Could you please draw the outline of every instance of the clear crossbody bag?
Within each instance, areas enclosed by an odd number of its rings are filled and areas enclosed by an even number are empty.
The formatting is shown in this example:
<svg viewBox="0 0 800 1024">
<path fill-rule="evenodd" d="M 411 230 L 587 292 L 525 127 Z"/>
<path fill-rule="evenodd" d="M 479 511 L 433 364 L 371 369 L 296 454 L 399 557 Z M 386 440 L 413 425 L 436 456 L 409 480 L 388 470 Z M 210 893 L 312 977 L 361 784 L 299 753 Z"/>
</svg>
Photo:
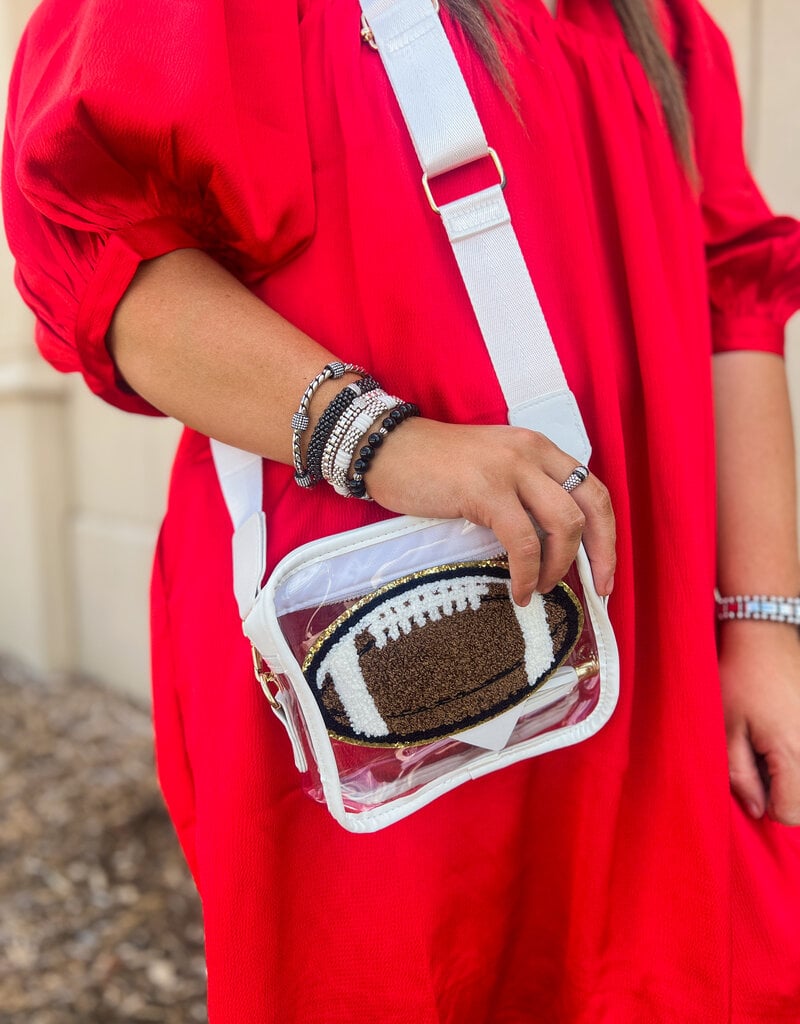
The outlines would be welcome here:
<svg viewBox="0 0 800 1024">
<path fill-rule="evenodd" d="M 264 692 L 289 735 L 304 789 L 350 831 L 371 831 L 389 825 L 460 784 L 529 757 L 588 737 L 606 721 L 615 703 L 615 645 L 603 601 L 583 582 L 589 568 L 583 551 L 565 579 L 548 595 L 535 594 L 527 608 L 518 608 L 510 599 L 507 562 L 492 532 L 461 520 L 441 521 L 402 517 L 311 543 L 293 551 L 279 563 L 245 621 Z"/>
<path fill-rule="evenodd" d="M 605 601 L 597 595 L 583 547 L 566 577 L 549 594 L 536 594 L 524 609 L 511 601 L 506 554 L 490 530 L 461 520 L 434 520 L 403 516 L 308 543 L 283 557 L 264 584 L 267 521 L 263 509 L 261 459 L 212 441 L 215 464 L 233 524 L 234 584 L 245 635 L 251 640 L 256 674 L 272 709 L 287 731 L 304 790 L 351 832 L 371 832 L 396 822 L 461 784 L 530 757 L 587 739 L 609 719 L 618 696 L 618 655 Z M 424 186 L 433 206 L 427 177 L 490 154 L 501 174 L 501 184 L 436 209 L 442 218 L 510 410 L 509 422 L 543 432 L 582 463 L 589 462 L 590 448 L 577 405 L 568 387 L 515 236 L 502 193 L 505 181 L 497 153 L 490 151 L 457 64 L 430 0 L 362 0 L 365 27 L 383 59 L 425 173 Z"/>
</svg>

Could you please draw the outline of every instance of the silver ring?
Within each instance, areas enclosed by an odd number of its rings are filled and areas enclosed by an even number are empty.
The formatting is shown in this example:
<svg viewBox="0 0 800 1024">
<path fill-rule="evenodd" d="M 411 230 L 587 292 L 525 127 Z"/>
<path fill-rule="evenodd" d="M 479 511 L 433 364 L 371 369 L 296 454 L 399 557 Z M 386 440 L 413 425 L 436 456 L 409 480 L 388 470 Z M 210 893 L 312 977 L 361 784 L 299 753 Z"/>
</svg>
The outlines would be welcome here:
<svg viewBox="0 0 800 1024">
<path fill-rule="evenodd" d="M 563 489 L 568 492 L 572 492 L 589 477 L 589 469 L 585 466 L 579 464 L 571 473 L 562 484 Z"/>
</svg>

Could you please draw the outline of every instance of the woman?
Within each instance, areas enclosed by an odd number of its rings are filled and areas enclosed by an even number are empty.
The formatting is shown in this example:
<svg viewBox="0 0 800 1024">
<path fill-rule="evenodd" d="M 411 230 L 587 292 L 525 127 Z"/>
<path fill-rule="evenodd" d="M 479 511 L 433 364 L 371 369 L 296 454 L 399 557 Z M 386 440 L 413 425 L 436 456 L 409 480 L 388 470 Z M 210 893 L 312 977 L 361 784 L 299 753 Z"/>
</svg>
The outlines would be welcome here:
<svg viewBox="0 0 800 1024">
<path fill-rule="evenodd" d="M 178 455 L 153 580 L 154 701 L 160 781 L 204 902 L 212 1022 L 446 1022 L 454 1024 L 796 1021 L 800 1015 L 800 837 L 784 826 L 800 823 L 800 674 L 797 630 L 785 624 L 735 620 L 715 629 L 713 593 L 800 593 L 790 429 L 781 351 L 784 321 L 800 303 L 799 225 L 771 215 L 744 165 L 738 97 L 727 43 L 696 0 L 659 1 L 653 17 L 634 0 L 512 0 L 497 25 L 464 0 L 441 13 L 487 132 L 507 168 L 510 213 L 594 447 L 591 477 L 568 496 L 560 487 L 576 463 L 544 439 L 505 428 L 505 407 L 440 226 L 421 193 L 414 156 L 378 58 L 359 38 L 359 12 L 353 0 L 304 0 L 267 5 L 221 0 L 189 5 L 159 0 L 45 0 L 24 37 L 12 82 L 4 182 L 7 226 L 23 295 L 37 313 L 40 349 L 60 370 L 81 370 L 93 391 L 126 410 L 174 415 L 188 425 Z M 208 435 L 264 455 L 271 565 L 301 542 L 398 512 L 468 517 L 491 525 L 508 546 L 516 600 L 550 587 L 565 570 L 583 533 L 599 591 L 609 594 L 622 657 L 622 696 L 613 720 L 592 740 L 465 786 L 382 833 L 351 837 L 302 794 L 286 741 L 255 686 L 230 591 L 229 525 L 209 454 Z M 290 418 L 307 383 L 333 355 L 367 367 L 389 391 L 419 404 L 424 416 L 403 424 L 375 459 L 368 478 L 375 506 L 292 484 Z M 313 400 L 311 428 L 342 383 L 328 382 Z M 541 551 L 524 512 L 529 509 L 546 529 Z M 719 513 L 715 523 L 714 414 L 716 418 Z M 471 169 L 457 189 L 474 188 L 482 169 Z"/>
</svg>

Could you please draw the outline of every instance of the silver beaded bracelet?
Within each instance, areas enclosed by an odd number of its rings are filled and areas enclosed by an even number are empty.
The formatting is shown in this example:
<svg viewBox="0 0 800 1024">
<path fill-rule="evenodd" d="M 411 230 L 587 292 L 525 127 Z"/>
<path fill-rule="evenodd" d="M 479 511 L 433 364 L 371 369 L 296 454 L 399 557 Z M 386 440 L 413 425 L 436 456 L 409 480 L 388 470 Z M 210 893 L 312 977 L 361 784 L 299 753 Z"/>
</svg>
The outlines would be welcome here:
<svg viewBox="0 0 800 1024">
<path fill-rule="evenodd" d="M 784 623 L 800 627 L 800 598 L 771 595 L 744 595 L 722 596 L 715 590 L 716 612 L 718 621 L 741 620 L 760 620 Z"/>
<path fill-rule="evenodd" d="M 359 374 L 363 377 L 367 376 L 366 370 L 359 366 L 339 361 L 334 361 L 326 365 L 323 369 L 307 386 L 300 401 L 298 409 L 292 417 L 291 426 L 293 435 L 292 442 L 295 473 L 295 483 L 299 486 L 305 488 L 312 487 L 316 481 L 312 477 L 302 463 L 301 442 L 302 435 L 308 427 L 310 422 L 308 412 L 310 401 L 322 383 L 330 379 L 339 379 L 347 373 L 354 373 Z"/>
</svg>

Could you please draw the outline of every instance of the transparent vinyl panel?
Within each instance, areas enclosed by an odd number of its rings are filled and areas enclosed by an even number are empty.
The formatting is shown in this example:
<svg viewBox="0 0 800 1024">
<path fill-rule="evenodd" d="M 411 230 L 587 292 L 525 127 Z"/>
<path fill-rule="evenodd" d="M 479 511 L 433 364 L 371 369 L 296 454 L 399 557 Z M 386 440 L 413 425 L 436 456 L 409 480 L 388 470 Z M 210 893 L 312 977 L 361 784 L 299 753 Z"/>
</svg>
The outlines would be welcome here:
<svg viewBox="0 0 800 1024">
<path fill-rule="evenodd" d="M 518 608 L 510 598 L 508 566 L 496 540 L 489 532 L 466 524 L 460 534 L 419 531 L 393 547 L 382 543 L 315 560 L 290 574 L 275 590 L 275 605 L 281 631 L 299 667 L 294 680 L 278 675 L 279 699 L 308 765 L 302 785 L 313 798 L 326 803 L 320 759 L 307 724 L 311 720 L 328 735 L 346 811 L 356 813 L 379 807 L 413 793 L 452 772 L 463 772 L 465 781 L 472 769 L 544 734 L 583 721 L 596 707 L 600 690 L 597 642 L 576 566 L 550 594 L 535 595 L 527 608 Z"/>
</svg>

